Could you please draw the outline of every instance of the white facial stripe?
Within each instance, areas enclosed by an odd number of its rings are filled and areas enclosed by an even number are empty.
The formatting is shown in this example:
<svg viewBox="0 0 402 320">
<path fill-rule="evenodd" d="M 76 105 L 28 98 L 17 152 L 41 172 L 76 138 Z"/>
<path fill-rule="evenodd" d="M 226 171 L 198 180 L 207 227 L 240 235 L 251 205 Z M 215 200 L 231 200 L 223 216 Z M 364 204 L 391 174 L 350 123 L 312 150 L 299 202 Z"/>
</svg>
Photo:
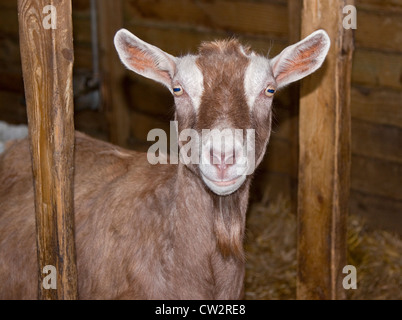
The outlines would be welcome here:
<svg viewBox="0 0 402 320">
<path fill-rule="evenodd" d="M 177 59 L 177 72 L 175 80 L 181 84 L 183 88 L 188 94 L 192 101 L 192 103 L 195 109 L 198 110 L 201 102 L 201 98 L 204 90 L 203 81 L 203 75 L 196 63 L 196 56 L 192 55 L 188 55 Z"/>
<path fill-rule="evenodd" d="M 245 73 L 244 82 L 244 87 L 247 103 L 251 111 L 255 101 L 258 96 L 264 89 L 267 83 L 270 76 L 270 67 L 269 60 L 261 56 L 256 55 L 250 57 L 250 61 Z"/>
</svg>

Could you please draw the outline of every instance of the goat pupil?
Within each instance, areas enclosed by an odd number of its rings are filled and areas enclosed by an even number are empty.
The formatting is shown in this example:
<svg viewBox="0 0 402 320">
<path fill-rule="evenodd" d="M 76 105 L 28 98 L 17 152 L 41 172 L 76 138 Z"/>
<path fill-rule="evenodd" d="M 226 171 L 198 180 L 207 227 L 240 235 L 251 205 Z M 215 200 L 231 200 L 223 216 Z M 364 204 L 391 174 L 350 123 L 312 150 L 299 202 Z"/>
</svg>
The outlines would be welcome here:
<svg viewBox="0 0 402 320">
<path fill-rule="evenodd" d="M 275 93 L 275 90 L 273 89 L 268 89 L 268 92 L 271 93 Z"/>
<path fill-rule="evenodd" d="M 174 88 L 173 91 L 176 92 L 180 92 L 181 90 L 181 88 Z"/>
</svg>

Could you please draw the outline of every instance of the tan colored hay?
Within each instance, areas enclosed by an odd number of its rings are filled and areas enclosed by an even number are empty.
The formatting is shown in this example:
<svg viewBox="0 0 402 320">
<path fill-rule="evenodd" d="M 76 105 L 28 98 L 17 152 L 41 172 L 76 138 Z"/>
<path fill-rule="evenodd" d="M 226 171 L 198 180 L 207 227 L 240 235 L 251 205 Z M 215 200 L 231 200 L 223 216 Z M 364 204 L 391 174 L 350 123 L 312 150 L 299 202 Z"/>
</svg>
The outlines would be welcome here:
<svg viewBox="0 0 402 320">
<path fill-rule="evenodd" d="M 268 201 L 268 192 L 261 202 L 251 204 L 248 214 L 245 248 L 247 257 L 245 287 L 245 299 L 296 299 L 296 272 L 297 268 L 296 253 L 296 215 L 291 212 L 290 202 L 282 197 L 280 197 L 274 201 Z M 348 290 L 347 295 L 349 299 L 402 299 L 402 241 L 401 237 L 386 231 L 378 230 L 369 230 L 362 219 L 350 215 L 348 226 L 348 264 L 354 265 L 357 269 L 357 290 Z"/>
</svg>

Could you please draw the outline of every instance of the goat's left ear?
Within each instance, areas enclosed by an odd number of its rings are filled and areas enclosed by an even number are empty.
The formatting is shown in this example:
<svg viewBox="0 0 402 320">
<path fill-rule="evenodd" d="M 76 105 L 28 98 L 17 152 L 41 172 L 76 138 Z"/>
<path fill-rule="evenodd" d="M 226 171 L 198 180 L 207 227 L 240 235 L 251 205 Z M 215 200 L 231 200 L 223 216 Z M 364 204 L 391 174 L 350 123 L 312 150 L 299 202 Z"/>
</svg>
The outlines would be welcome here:
<svg viewBox="0 0 402 320">
<path fill-rule="evenodd" d="M 280 54 L 271 60 L 271 66 L 277 83 L 278 89 L 307 76 L 317 70 L 323 63 L 330 47 L 330 39 L 327 33 L 323 30 L 318 30 L 313 33 L 301 41 L 284 49 Z"/>
<path fill-rule="evenodd" d="M 121 29 L 115 34 L 114 42 L 116 49 L 123 64 L 129 69 L 143 76 L 164 84 L 173 93 L 172 80 L 174 76 L 176 67 L 176 58 L 160 49 L 140 39 L 127 30 L 125 29 Z"/>
</svg>

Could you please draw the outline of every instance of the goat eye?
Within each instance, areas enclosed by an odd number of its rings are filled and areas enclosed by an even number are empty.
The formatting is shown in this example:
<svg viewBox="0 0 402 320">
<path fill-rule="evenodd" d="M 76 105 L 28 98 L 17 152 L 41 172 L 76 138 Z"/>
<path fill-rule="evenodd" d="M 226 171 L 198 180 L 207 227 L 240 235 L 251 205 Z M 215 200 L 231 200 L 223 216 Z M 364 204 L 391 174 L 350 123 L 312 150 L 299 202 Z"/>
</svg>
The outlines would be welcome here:
<svg viewBox="0 0 402 320">
<path fill-rule="evenodd" d="M 265 90 L 265 95 L 269 97 L 272 97 L 275 93 L 276 91 L 274 87 L 270 86 L 268 86 Z"/>
<path fill-rule="evenodd" d="M 173 92 L 175 96 L 181 96 L 184 92 L 183 88 L 179 85 L 177 85 L 173 87 Z"/>
</svg>

